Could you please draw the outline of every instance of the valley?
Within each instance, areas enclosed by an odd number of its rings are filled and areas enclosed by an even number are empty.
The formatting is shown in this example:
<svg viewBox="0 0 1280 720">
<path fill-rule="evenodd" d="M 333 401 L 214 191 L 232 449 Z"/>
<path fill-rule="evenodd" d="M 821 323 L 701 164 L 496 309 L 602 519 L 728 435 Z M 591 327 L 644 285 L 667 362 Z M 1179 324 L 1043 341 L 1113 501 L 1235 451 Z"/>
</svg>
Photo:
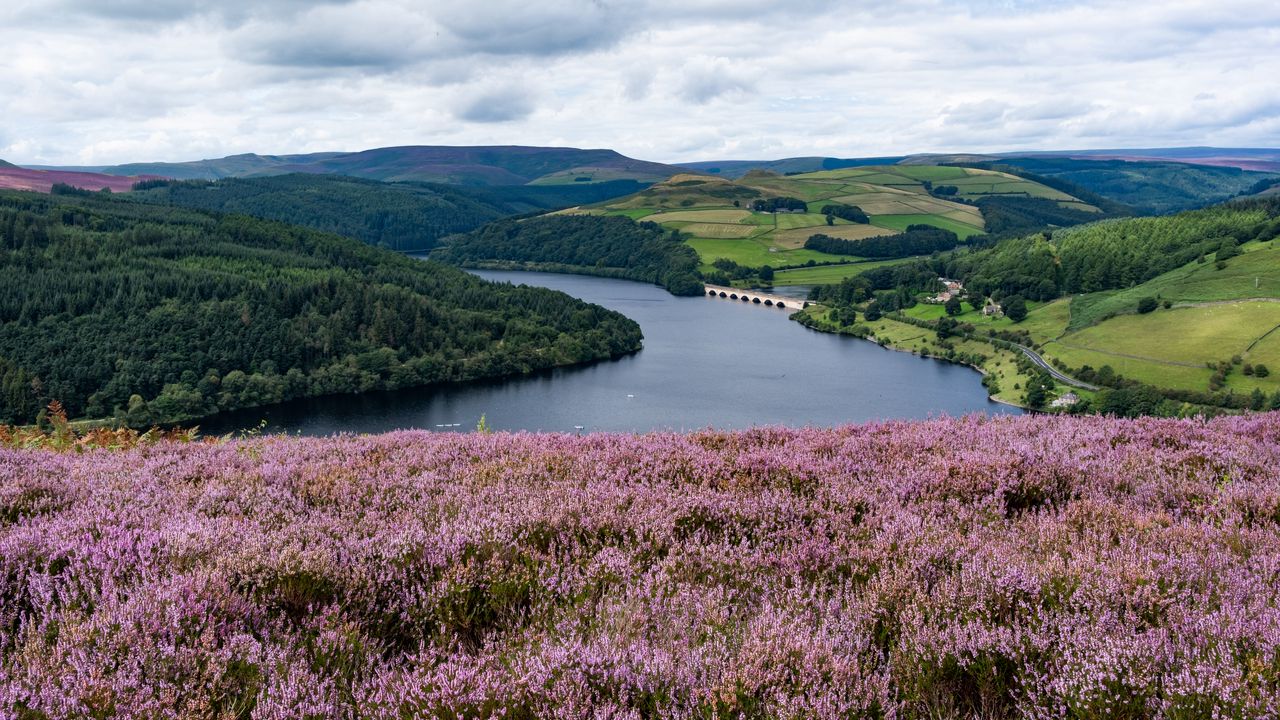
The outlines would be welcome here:
<svg viewBox="0 0 1280 720">
<path fill-rule="evenodd" d="M 803 284 L 810 280 L 799 269 L 825 265 L 821 271 L 811 270 L 809 276 L 831 282 L 874 267 L 869 258 L 820 252 L 804 247 L 815 233 L 849 241 L 898 234 L 913 225 L 927 225 L 953 232 L 961 241 L 984 232 L 986 226 L 978 200 L 995 197 L 1045 200 L 1075 213 L 1100 213 L 1098 208 L 1060 191 L 1004 173 L 956 167 L 916 166 L 869 166 L 781 176 L 756 169 L 733 181 L 713 176 L 678 175 L 634 195 L 564 211 L 570 213 L 625 217 L 657 223 L 687 236 L 686 242 L 698 252 L 704 272 L 714 272 L 717 259 L 745 266 L 769 266 L 775 271 L 799 270 L 788 278 L 775 278 L 777 284 Z M 763 212 L 751 210 L 752 203 L 778 197 L 794 198 L 804 203 L 804 211 Z M 824 207 L 857 207 L 868 221 L 856 222 L 822 211 Z"/>
</svg>

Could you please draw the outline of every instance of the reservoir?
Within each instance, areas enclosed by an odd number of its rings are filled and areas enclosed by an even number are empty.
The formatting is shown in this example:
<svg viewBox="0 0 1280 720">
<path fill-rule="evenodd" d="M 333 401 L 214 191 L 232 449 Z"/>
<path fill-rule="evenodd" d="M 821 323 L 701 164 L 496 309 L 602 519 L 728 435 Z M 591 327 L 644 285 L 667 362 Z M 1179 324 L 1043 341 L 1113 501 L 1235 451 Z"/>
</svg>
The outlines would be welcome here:
<svg viewBox="0 0 1280 720">
<path fill-rule="evenodd" d="M 867 341 L 812 331 L 789 319 L 785 310 L 718 298 L 673 296 L 655 285 L 578 275 L 500 271 L 476 271 L 488 280 L 549 287 L 620 312 L 639 323 L 644 335 L 644 349 L 630 356 L 587 366 L 559 369 L 533 376 L 395 392 L 319 398 L 224 414 L 201 424 L 204 435 L 232 432 L 267 422 L 267 431 L 322 435 L 337 433 L 374 433 L 411 428 L 445 431 L 473 431 L 482 414 L 491 429 L 565 432 L 736 429 L 762 425 L 825 426 L 882 419 L 914 419 L 979 412 L 1016 414 L 1020 410 L 988 400 L 979 373 L 970 368 L 885 349 Z"/>
</svg>

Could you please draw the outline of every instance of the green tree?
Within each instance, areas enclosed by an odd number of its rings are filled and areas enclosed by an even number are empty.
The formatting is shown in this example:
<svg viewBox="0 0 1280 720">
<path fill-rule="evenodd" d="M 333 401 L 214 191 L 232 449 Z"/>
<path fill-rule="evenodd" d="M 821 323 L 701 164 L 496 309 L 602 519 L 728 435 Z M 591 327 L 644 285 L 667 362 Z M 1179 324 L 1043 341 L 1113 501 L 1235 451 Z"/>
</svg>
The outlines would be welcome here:
<svg viewBox="0 0 1280 720">
<path fill-rule="evenodd" d="M 951 316 L 955 316 L 960 315 L 963 311 L 963 309 L 960 298 L 953 294 L 946 302 L 944 306 L 946 313 Z"/>
<path fill-rule="evenodd" d="M 1266 397 L 1259 388 L 1254 388 L 1250 396 L 1250 402 L 1249 406 L 1251 410 L 1260 411 L 1266 407 L 1267 403 L 1267 399 Z"/>
<path fill-rule="evenodd" d="M 1002 303 L 1002 308 L 1005 316 L 1016 323 L 1023 321 L 1027 316 L 1028 311 L 1026 306 L 1025 299 L 1019 295 L 1013 295 L 1004 299 Z"/>
</svg>

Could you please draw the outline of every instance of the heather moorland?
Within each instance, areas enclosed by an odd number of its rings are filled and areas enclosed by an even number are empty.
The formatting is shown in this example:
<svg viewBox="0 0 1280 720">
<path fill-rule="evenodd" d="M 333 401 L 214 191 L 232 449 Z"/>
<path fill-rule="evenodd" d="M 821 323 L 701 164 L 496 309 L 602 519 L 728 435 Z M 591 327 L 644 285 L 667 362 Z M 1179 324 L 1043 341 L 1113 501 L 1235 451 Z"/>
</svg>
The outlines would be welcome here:
<svg viewBox="0 0 1280 720">
<path fill-rule="evenodd" d="M 1198 420 L 1048 417 L 944 419 L 842 427 L 639 435 L 430 434 L 124 443 L 127 447 L 0 450 L 0 703 L 7 717 L 715 718 L 1006 717 L 1118 718 L 1275 717 L 1280 689 L 1280 414 Z"/>
</svg>

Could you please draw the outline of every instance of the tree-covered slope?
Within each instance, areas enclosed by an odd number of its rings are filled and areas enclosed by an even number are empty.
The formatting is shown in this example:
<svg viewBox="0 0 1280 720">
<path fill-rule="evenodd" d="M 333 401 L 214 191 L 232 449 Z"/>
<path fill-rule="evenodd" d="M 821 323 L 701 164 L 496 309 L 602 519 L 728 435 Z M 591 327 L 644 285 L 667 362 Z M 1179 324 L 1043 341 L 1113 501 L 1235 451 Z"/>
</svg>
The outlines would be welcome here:
<svg viewBox="0 0 1280 720">
<path fill-rule="evenodd" d="M 426 251 L 433 248 L 441 237 L 470 230 L 505 216 L 594 202 L 634 192 L 642 187 L 634 181 L 550 186 L 510 186 L 479 188 L 427 183 L 387 183 L 337 175 L 292 174 L 257 178 L 230 178 L 218 181 L 153 181 L 140 184 L 130 198 L 143 202 L 246 214 L 332 232 L 398 251 Z"/>
<path fill-rule="evenodd" d="M 452 238 L 431 257 L 447 262 L 462 264 L 484 264 L 507 263 L 552 269 L 569 269 L 660 284 L 676 295 L 700 295 L 704 289 L 698 273 L 698 258 L 693 249 L 682 243 L 679 232 L 664 229 L 655 223 L 637 222 L 622 216 L 548 215 L 542 217 L 494 222 L 468 235 Z"/>
<path fill-rule="evenodd" d="M 1063 294 L 1087 293 L 1126 288 L 1140 284 L 1204 256 L 1212 257 L 1262 235 L 1267 239 L 1274 236 L 1280 200 L 1245 201 L 1162 217 L 1120 219 L 1005 240 L 990 249 L 958 257 L 948 272 L 966 279 L 971 286 L 1010 293 L 1022 293 L 1034 299 L 1048 299 Z"/>
<path fill-rule="evenodd" d="M 197 417 L 220 410 L 265 404 L 290 398 L 491 377 L 616 356 L 639 348 L 640 328 L 623 316 L 552 291 L 488 283 L 456 269 L 412 259 L 330 234 L 258 219 L 155 206 L 100 196 L 48 196 L 0 192 L 0 421 L 29 422 L 51 398 L 61 401 L 72 416 L 101 417 L 122 414 L 133 424 Z"/>
<path fill-rule="evenodd" d="M 1218 167 L 1163 161 L 1096 160 L 1054 157 L 1003 158 L 998 164 L 1015 166 L 1040 176 L 1063 179 L 1107 198 L 1139 209 L 1145 212 L 1158 214 L 1202 207 L 1225 200 L 1248 190 L 1260 180 L 1272 177 L 1276 174 L 1242 170 L 1234 167 Z"/>
</svg>

